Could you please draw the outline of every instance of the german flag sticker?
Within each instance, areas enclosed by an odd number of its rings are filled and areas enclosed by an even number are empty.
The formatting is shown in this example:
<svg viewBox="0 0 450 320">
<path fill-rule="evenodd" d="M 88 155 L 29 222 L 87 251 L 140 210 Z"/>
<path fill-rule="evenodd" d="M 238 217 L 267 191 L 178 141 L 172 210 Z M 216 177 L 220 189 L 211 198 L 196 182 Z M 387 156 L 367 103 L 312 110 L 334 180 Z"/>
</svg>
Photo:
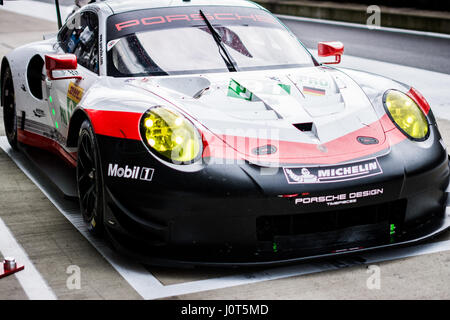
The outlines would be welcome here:
<svg viewBox="0 0 450 320">
<path fill-rule="evenodd" d="M 303 93 L 305 94 L 318 96 L 322 96 L 326 94 L 326 90 L 318 88 L 309 87 L 303 86 Z"/>
</svg>

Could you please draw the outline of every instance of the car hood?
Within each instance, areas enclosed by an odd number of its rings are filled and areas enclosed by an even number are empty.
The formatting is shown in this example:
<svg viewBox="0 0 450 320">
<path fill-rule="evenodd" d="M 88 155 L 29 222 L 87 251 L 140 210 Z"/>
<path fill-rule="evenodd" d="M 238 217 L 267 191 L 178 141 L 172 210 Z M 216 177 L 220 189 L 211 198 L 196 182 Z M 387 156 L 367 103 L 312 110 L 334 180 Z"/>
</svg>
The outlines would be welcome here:
<svg viewBox="0 0 450 320">
<path fill-rule="evenodd" d="M 120 90 L 134 91 L 157 96 L 159 104 L 179 109 L 199 125 L 208 146 L 205 151 L 208 156 L 220 158 L 227 157 L 242 158 L 252 162 L 323 163 L 344 161 L 374 153 L 385 147 L 386 139 L 379 114 L 358 84 L 343 72 L 330 67 L 309 67 L 307 68 L 181 76 L 137 78 L 122 80 Z M 223 150 L 223 143 L 234 151 L 233 155 L 224 155 L 230 150 Z M 367 143 L 362 143 L 358 137 L 367 137 Z"/>
</svg>

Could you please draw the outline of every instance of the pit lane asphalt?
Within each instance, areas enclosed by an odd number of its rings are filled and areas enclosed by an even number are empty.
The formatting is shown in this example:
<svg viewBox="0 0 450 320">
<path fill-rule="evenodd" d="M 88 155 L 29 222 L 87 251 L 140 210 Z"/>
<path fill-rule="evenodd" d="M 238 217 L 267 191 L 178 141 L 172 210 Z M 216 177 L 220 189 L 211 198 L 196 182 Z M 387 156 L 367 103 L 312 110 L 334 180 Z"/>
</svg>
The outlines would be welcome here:
<svg viewBox="0 0 450 320">
<path fill-rule="evenodd" d="M 8 158 L 1 150 L 0 187 L 0 216 L 28 255 L 55 294 L 60 299 L 119 299 L 128 298 L 135 299 L 140 298 L 119 274 L 115 272 L 93 247 L 65 220 L 46 198 Z M 379 299 L 406 299 L 427 298 L 450 299 L 450 251 L 415 257 L 380 263 L 382 279 L 381 290 L 369 290 L 366 286 L 367 279 L 370 275 L 366 265 L 355 266 L 339 270 L 243 285 L 211 291 L 205 291 L 182 295 L 174 294 L 175 298 L 184 299 L 314 299 L 351 299 L 356 298 Z M 40 21 L 41 28 L 35 28 L 39 21 L 33 20 L 34 29 L 25 31 L 27 18 L 10 14 L 8 25 L 16 24 L 13 30 L 0 27 L 4 33 L 0 35 L 0 56 L 19 44 L 41 39 L 42 32 L 51 27 Z M 209 270 L 189 271 L 151 268 L 151 271 L 163 285 L 168 285 L 223 276 L 225 271 Z M 17 275 L 0 280 L 2 288 L 8 288 L 0 293 L 0 299 L 28 298 L 17 279 Z M 78 290 L 69 290 L 66 286 L 66 267 L 74 264 L 79 265 L 82 270 L 82 288 Z M 445 141 L 450 141 L 450 122 L 438 119 Z M 439 240 L 448 240 L 450 235 L 446 233 Z M 5 16 L 0 16 L 0 23 L 6 21 Z M 0 125 L 0 136 L 4 134 L 3 126 Z"/>
<path fill-rule="evenodd" d="M 319 21 L 301 21 L 281 18 L 282 22 L 295 33 L 298 38 L 309 48 L 317 48 L 318 41 L 340 41 L 344 43 L 345 49 L 345 55 L 348 55 L 413 67 L 433 71 L 450 74 L 450 37 L 443 37 L 424 36 L 417 34 L 413 34 L 401 32 L 394 32 L 387 30 L 370 30 L 366 28 L 356 28 L 348 25 L 330 24 L 324 24 Z"/>
</svg>

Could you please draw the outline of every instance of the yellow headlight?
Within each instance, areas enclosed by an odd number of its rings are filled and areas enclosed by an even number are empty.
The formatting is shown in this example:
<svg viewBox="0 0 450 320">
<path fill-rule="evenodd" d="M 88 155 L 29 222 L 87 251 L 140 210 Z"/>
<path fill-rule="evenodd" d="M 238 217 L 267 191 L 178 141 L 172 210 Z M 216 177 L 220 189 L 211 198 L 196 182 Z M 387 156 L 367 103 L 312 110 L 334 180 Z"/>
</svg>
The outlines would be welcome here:
<svg viewBox="0 0 450 320">
<path fill-rule="evenodd" d="M 199 156 L 201 149 L 201 140 L 200 135 L 192 123 L 181 115 L 171 110 L 161 107 L 155 107 L 148 110 L 141 119 L 141 137 L 147 145 L 164 157 L 175 162 L 183 162 L 181 163 L 191 162 Z"/>
<path fill-rule="evenodd" d="M 427 119 L 419 107 L 408 95 L 396 90 L 390 90 L 385 93 L 384 99 L 384 103 L 387 110 L 395 124 L 407 135 L 413 139 L 420 140 L 427 137 L 429 129 Z"/>
</svg>

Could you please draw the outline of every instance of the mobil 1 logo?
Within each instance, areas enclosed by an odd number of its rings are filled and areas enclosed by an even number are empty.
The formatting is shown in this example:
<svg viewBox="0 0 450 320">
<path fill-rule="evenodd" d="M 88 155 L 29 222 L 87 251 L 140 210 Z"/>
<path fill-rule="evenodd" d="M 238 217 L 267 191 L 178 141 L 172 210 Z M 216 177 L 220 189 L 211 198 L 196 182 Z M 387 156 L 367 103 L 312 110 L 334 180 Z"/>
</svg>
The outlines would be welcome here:
<svg viewBox="0 0 450 320">
<path fill-rule="evenodd" d="M 108 166 L 108 176 L 121 178 L 138 180 L 151 181 L 153 176 L 154 170 L 153 168 L 142 167 L 138 166 L 132 166 L 125 165 L 125 167 L 122 167 L 117 164 L 111 164 L 111 162 Z"/>
</svg>

